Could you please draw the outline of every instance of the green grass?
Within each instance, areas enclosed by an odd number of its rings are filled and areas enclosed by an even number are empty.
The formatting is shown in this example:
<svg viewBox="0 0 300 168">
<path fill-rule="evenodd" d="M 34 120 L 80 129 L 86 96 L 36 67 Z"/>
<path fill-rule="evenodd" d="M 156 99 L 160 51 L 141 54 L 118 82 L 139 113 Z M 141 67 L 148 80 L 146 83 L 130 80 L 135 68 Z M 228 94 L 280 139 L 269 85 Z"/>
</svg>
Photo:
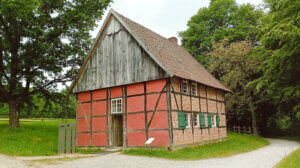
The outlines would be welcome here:
<svg viewBox="0 0 300 168">
<path fill-rule="evenodd" d="M 195 160 L 211 158 L 220 157 L 225 157 L 240 153 L 248 152 L 265 146 L 269 145 L 269 141 L 263 138 L 250 135 L 245 135 L 229 132 L 228 133 L 228 140 L 217 142 L 209 143 L 202 145 L 194 147 L 188 147 L 180 149 L 173 151 L 169 151 L 166 149 L 155 149 L 150 152 L 148 148 L 143 148 L 131 149 L 123 151 L 123 154 L 144 156 L 153 157 L 164 158 L 174 160 Z"/>
<path fill-rule="evenodd" d="M 275 168 L 299 168 L 300 166 L 300 148 L 296 150 L 286 157 L 275 166 Z M 300 144 L 300 137 L 280 137 L 281 139 L 285 139 L 289 140 L 298 141 Z"/>
<path fill-rule="evenodd" d="M 76 152 L 83 154 L 89 154 L 103 152 L 103 150 L 99 148 L 78 148 L 77 147 Z"/>
<path fill-rule="evenodd" d="M 10 129 L 8 125 L 8 120 L 2 118 L 0 121 L 0 153 L 13 156 L 40 156 L 57 155 L 58 131 L 58 124 L 64 122 L 60 119 L 45 119 L 42 123 L 41 119 L 20 119 L 20 128 L 14 129 Z M 69 118 L 68 122 L 75 122 L 75 120 L 70 120 Z"/>
</svg>

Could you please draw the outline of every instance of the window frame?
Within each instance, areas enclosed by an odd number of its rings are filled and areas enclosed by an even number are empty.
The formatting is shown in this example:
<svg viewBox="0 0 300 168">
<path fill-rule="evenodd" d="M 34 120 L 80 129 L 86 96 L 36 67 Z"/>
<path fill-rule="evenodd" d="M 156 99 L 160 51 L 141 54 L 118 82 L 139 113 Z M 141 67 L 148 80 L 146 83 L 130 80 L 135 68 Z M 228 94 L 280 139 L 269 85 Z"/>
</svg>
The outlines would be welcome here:
<svg viewBox="0 0 300 168">
<path fill-rule="evenodd" d="M 186 128 L 191 128 L 191 114 L 187 113 L 185 115 L 186 124 Z"/>
<path fill-rule="evenodd" d="M 217 125 L 216 114 L 211 114 L 211 123 L 212 127 L 216 127 Z"/>
<path fill-rule="evenodd" d="M 111 99 L 111 104 L 110 111 L 111 109 L 111 114 L 122 114 L 123 112 L 123 103 L 122 98 L 115 98 Z M 115 111 L 113 110 L 114 104 L 113 106 L 114 102 L 116 103 L 115 110 Z M 121 104 L 120 111 L 118 109 L 118 105 Z M 117 102 L 120 100 L 120 103 Z"/>
<path fill-rule="evenodd" d="M 197 96 L 198 95 L 197 92 L 198 91 L 197 87 L 197 83 L 193 82 L 192 81 L 191 88 L 191 93 L 192 95 Z M 195 94 L 193 91 L 193 85 L 195 88 Z"/>
<path fill-rule="evenodd" d="M 187 94 L 189 94 L 189 84 L 188 80 L 182 80 L 181 85 L 181 92 Z M 184 91 L 185 89 L 184 88 L 184 84 L 186 87 L 186 91 Z"/>
<path fill-rule="evenodd" d="M 193 118 L 194 116 L 193 120 L 193 124 L 194 128 L 200 128 L 200 115 L 198 114 L 193 114 Z M 196 126 L 195 123 L 195 117 L 196 119 Z"/>
</svg>

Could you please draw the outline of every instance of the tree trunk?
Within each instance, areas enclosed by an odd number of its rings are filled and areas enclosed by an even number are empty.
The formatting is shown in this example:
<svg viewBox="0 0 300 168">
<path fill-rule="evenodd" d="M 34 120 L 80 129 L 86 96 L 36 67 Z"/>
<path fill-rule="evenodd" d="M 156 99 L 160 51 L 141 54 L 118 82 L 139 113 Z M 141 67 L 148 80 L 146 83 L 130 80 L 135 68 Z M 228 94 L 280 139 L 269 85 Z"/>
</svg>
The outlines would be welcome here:
<svg viewBox="0 0 300 168">
<path fill-rule="evenodd" d="M 251 95 L 249 97 L 249 104 L 251 113 L 252 121 L 252 125 L 253 133 L 255 136 L 259 136 L 257 125 L 256 117 L 255 113 L 255 109 L 253 103 Z"/>
<path fill-rule="evenodd" d="M 10 128 L 18 128 L 19 126 L 19 110 L 18 106 L 17 101 L 13 100 L 14 101 L 10 101 L 9 104 L 10 115 L 9 118 L 9 124 Z"/>
</svg>

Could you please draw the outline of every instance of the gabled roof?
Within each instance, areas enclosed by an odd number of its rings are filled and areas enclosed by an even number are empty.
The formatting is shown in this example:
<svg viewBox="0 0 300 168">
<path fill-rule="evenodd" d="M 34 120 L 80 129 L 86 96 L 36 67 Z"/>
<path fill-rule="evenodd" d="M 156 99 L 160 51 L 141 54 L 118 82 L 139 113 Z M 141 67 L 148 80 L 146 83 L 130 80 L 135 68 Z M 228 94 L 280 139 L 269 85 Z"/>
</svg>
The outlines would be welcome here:
<svg viewBox="0 0 300 168">
<path fill-rule="evenodd" d="M 182 47 L 175 44 L 166 38 L 125 17 L 111 9 L 104 23 L 97 36 L 92 48 L 89 53 L 82 66 L 78 74 L 73 82 L 70 89 L 71 92 L 75 85 L 81 77 L 92 55 L 94 48 L 97 46 L 102 33 L 110 17 L 113 16 L 117 19 L 141 46 L 154 61 L 171 77 L 175 76 L 186 79 L 201 83 L 202 84 L 230 92 L 230 90 L 225 87 L 206 70 L 201 64 Z"/>
</svg>

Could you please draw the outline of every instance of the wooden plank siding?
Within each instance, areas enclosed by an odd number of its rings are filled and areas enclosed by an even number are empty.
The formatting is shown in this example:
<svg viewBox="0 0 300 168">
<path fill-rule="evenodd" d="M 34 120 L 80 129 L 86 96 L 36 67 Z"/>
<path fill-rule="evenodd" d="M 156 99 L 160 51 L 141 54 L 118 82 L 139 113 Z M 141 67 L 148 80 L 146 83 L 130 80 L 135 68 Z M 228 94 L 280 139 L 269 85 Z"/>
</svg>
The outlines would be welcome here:
<svg viewBox="0 0 300 168">
<path fill-rule="evenodd" d="M 123 85 L 140 82 L 159 79 L 166 78 L 167 74 L 160 68 L 142 48 L 137 42 L 117 20 L 115 17 L 111 17 L 102 37 L 84 73 L 75 86 L 73 91 L 74 93 L 110 87 Z"/>
</svg>

